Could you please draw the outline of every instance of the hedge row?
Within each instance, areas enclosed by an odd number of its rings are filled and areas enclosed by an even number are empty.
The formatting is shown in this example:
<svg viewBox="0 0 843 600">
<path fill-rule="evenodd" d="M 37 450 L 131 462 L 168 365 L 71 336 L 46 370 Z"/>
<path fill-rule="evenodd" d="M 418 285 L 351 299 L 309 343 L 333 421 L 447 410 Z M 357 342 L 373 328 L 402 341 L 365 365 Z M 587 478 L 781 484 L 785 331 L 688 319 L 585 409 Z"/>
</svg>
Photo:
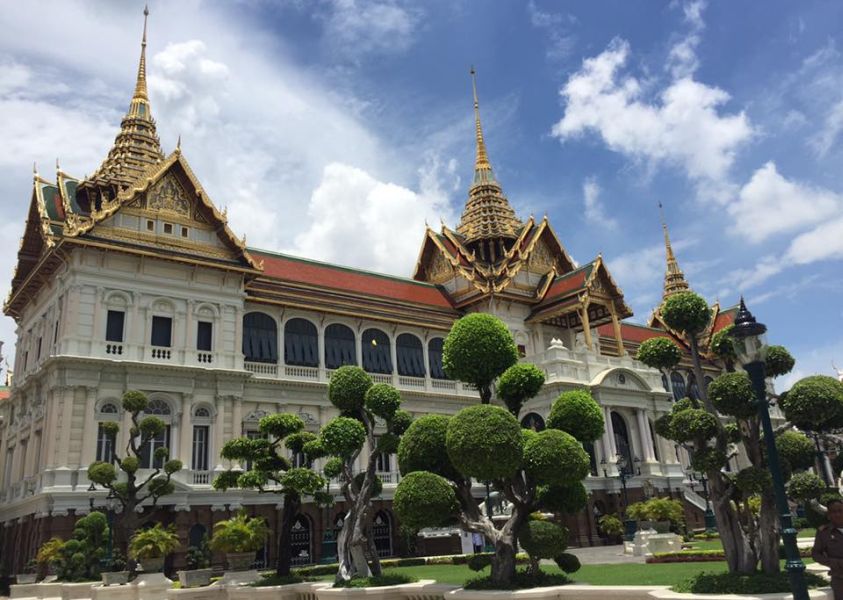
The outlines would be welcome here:
<svg viewBox="0 0 843 600">
<path fill-rule="evenodd" d="M 725 556 L 723 550 L 687 550 L 678 552 L 656 553 L 646 558 L 646 563 L 708 562 L 725 560 Z M 799 548 L 799 553 L 801 557 L 811 557 L 811 547 L 805 548 Z M 779 553 L 782 558 L 784 557 L 783 547 L 780 546 Z"/>
<path fill-rule="evenodd" d="M 383 569 L 391 568 L 430 565 L 465 565 L 472 557 L 481 556 L 494 556 L 494 553 L 480 553 L 476 554 L 469 554 L 423 557 L 417 557 L 390 559 L 384 559 L 379 562 Z M 306 577 L 335 574 L 338 569 L 338 563 L 333 563 L 293 569 L 291 572 L 297 576 Z M 516 564 L 525 564 L 529 562 L 529 556 L 525 553 L 517 553 L 516 558 Z"/>
</svg>

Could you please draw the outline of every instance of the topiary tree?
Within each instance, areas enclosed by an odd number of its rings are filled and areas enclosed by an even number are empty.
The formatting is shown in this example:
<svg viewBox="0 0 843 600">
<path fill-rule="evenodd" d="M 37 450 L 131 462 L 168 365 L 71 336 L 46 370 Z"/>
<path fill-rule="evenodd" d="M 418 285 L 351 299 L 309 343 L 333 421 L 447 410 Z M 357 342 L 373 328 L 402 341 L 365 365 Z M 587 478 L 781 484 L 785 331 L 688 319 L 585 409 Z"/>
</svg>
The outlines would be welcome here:
<svg viewBox="0 0 843 600">
<path fill-rule="evenodd" d="M 508 368 L 499 378 L 497 384 L 497 394 L 504 402 L 511 413 L 517 417 L 525 401 L 537 395 L 545 381 L 544 372 L 533 364 L 527 363 L 518 363 Z"/>
<path fill-rule="evenodd" d="M 672 385 L 670 382 L 670 372 L 681 361 L 682 353 L 676 344 L 670 339 L 666 337 L 653 337 L 642 342 L 637 351 L 636 355 L 636 359 L 651 367 L 659 370 L 663 375 L 668 383 L 669 391 L 673 393 Z"/>
<path fill-rule="evenodd" d="M 776 446 L 780 457 L 787 462 L 790 468 L 794 471 L 800 471 L 813 468 L 816 456 L 815 444 L 805 434 L 795 431 L 785 431 L 776 436 Z"/>
<path fill-rule="evenodd" d="M 472 313 L 456 321 L 444 343 L 442 360 L 444 371 L 450 378 L 460 380 L 476 387 L 484 404 L 491 402 L 493 382 L 518 360 L 517 346 L 505 324 L 494 316 L 482 313 Z"/>
<path fill-rule="evenodd" d="M 71 538 L 61 544 L 57 551 L 55 559 L 56 571 L 59 580 L 71 582 L 95 580 L 99 578 L 102 561 L 106 553 L 106 544 L 108 533 L 108 526 L 106 517 L 101 512 L 94 511 L 76 521 Z"/>
<path fill-rule="evenodd" d="M 112 462 L 95 461 L 88 466 L 88 477 L 90 481 L 107 489 L 123 508 L 117 516 L 116 525 L 126 535 L 153 519 L 156 506 L 161 498 L 172 493 L 175 489 L 171 479 L 183 466 L 181 461 L 169 458 L 169 450 L 165 447 L 159 447 L 154 452 L 152 470 L 143 478 L 138 477 L 142 454 L 153 439 L 166 431 L 166 423 L 157 417 L 144 414 L 148 404 L 147 396 L 142 391 L 132 390 L 123 393 L 122 406 L 130 418 L 131 424 L 127 444 L 122 455 L 115 450 Z M 115 440 L 120 426 L 114 421 L 101 424 L 106 434 Z M 137 510 L 146 504 L 154 509 L 149 511 Z M 127 550 L 124 539 L 123 554 Z M 123 474 L 118 476 L 118 469 Z"/>
<path fill-rule="evenodd" d="M 339 477 L 347 509 L 337 542 L 339 567 L 336 577 L 337 582 L 380 574 L 380 566 L 371 531 L 371 499 L 380 493 L 382 485 L 376 474 L 377 457 L 381 453 L 392 453 L 397 450 L 400 437 L 412 423 L 410 415 L 400 409 L 401 399 L 399 391 L 387 384 L 373 384 L 371 377 L 361 368 L 354 366 L 343 366 L 332 373 L 328 391 L 329 401 L 342 412 L 322 428 L 317 443 L 323 453 L 330 458 L 325 464 L 324 472 L 327 477 Z M 354 465 L 364 448 L 366 452 L 364 466 L 361 472 L 354 474 Z M 366 559 L 367 553 L 372 557 L 371 566 Z M 376 434 L 377 428 L 382 428 L 382 433 Z"/>
<path fill-rule="evenodd" d="M 569 535 L 568 529 L 550 521 L 538 520 L 530 520 L 521 529 L 518 535 L 518 542 L 530 558 L 530 571 L 535 574 L 540 573 L 539 562 L 542 559 L 554 559 L 562 555 L 567 547 Z"/>
<path fill-rule="evenodd" d="M 428 415 L 420 418 L 411 425 L 401 439 L 398 449 L 399 466 L 403 477 L 395 492 L 394 508 L 400 520 L 414 528 L 437 526 L 457 519 L 464 529 L 484 535 L 495 548 L 491 561 L 491 579 L 504 588 L 514 578 L 516 541 L 525 527 L 548 528 L 544 525 L 528 525 L 531 513 L 541 510 L 563 513 L 576 513 L 585 506 L 587 496 L 582 481 L 589 469 L 589 458 L 582 445 L 603 435 L 603 417 L 599 408 L 587 392 L 578 390 L 563 394 L 553 403 L 547 429 L 541 432 L 523 429 L 513 411 L 484 403 L 464 409 L 452 417 Z M 512 509 L 503 525 L 498 527 L 472 494 L 472 479 L 486 481 L 510 503 Z M 559 534 L 535 555 L 559 559 L 572 569 L 573 561 L 563 558 L 567 538 Z M 465 347 L 457 359 L 473 364 L 482 364 L 481 347 L 476 355 Z M 511 384 L 520 377 L 513 376 L 503 387 L 538 393 L 537 386 Z M 508 341 L 500 341 L 494 348 L 507 347 L 513 342 L 507 332 Z M 500 331 L 506 328 L 500 323 L 489 330 Z"/>
<path fill-rule="evenodd" d="M 252 489 L 262 493 L 279 494 L 283 499 L 280 525 L 278 529 L 276 571 L 278 576 L 290 575 L 292 540 L 292 528 L 300 511 L 304 496 L 312 496 L 319 505 L 331 504 L 331 499 L 323 490 L 327 482 L 321 475 L 312 468 L 313 461 L 324 455 L 316 434 L 304 430 L 304 423 L 299 416 L 287 413 L 278 413 L 265 416 L 259 421 L 259 431 L 263 437 L 254 439 L 243 437 L 232 439 L 225 443 L 221 451 L 221 457 L 238 465 L 217 475 L 211 484 L 215 489 L 223 491 L 233 488 Z M 304 457 L 304 465 L 293 467 L 288 457 L 290 453 Z M 247 471 L 239 468 L 240 463 L 251 466 Z"/>
</svg>

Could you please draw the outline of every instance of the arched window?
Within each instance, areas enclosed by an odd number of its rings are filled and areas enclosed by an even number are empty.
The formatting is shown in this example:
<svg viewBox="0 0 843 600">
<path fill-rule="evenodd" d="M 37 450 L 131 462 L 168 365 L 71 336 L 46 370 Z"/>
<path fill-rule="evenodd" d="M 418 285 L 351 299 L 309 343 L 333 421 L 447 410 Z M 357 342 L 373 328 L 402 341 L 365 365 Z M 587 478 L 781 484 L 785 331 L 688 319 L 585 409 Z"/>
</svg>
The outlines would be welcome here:
<svg viewBox="0 0 843 600">
<path fill-rule="evenodd" d="M 688 378 L 688 394 L 692 399 L 699 400 L 701 399 L 700 391 L 695 377 L 693 373 L 691 373 Z"/>
<path fill-rule="evenodd" d="M 436 337 L 430 340 L 428 344 L 428 351 L 430 371 L 431 378 L 438 379 L 446 379 L 448 378 L 443 369 L 442 362 L 444 339 Z"/>
<path fill-rule="evenodd" d="M 257 312 L 251 312 L 243 316 L 243 337 L 242 350 L 246 361 L 252 362 L 277 363 L 278 359 L 277 340 L 277 323 L 271 316 Z"/>
<path fill-rule="evenodd" d="M 630 473 L 634 473 L 634 467 L 631 443 L 627 426 L 625 420 L 618 413 L 613 411 L 611 414 L 611 421 L 614 432 L 615 442 L 617 453 L 626 459 L 626 468 Z"/>
<path fill-rule="evenodd" d="M 392 556 L 392 525 L 390 516 L 388 512 L 381 510 L 376 513 L 373 522 L 372 532 L 374 541 L 378 556 L 382 558 Z"/>
<path fill-rule="evenodd" d="M 100 408 L 99 412 L 104 415 L 118 415 L 119 410 L 116 404 L 111 402 L 108 402 L 103 404 Z"/>
<path fill-rule="evenodd" d="M 284 329 L 284 339 L 285 349 L 284 360 L 287 365 L 317 367 L 319 363 L 318 342 L 318 333 L 315 325 L 306 319 L 294 318 L 286 322 Z"/>
<path fill-rule="evenodd" d="M 390 344 L 389 338 L 383 331 L 376 329 L 369 329 L 363 332 L 362 341 L 362 349 L 363 369 L 368 372 L 373 373 L 391 374 L 393 370 L 391 359 Z"/>
<path fill-rule="evenodd" d="M 200 406 L 195 409 L 194 413 L 194 417 L 209 418 L 211 417 L 210 409 L 204 406 Z"/>
<path fill-rule="evenodd" d="M 157 398 L 149 401 L 143 412 L 146 415 L 167 416 L 171 415 L 171 407 L 165 400 Z"/>
<path fill-rule="evenodd" d="M 311 528 L 309 519 L 304 515 L 301 514 L 296 517 L 291 529 L 291 565 L 299 566 L 309 564 L 313 562 L 313 554 L 311 544 Z"/>
<path fill-rule="evenodd" d="M 661 377 L 664 390 L 666 391 L 670 390 L 669 381 L 666 374 L 662 373 Z"/>
<path fill-rule="evenodd" d="M 341 324 L 331 324 L 325 330 L 325 367 L 331 369 L 335 369 L 345 365 L 357 365 L 356 350 L 356 341 L 354 333 L 349 327 Z"/>
<path fill-rule="evenodd" d="M 415 377 L 425 377 L 424 352 L 422 342 L 414 335 L 405 333 L 398 336 L 396 343 L 398 370 L 399 375 Z"/>
<path fill-rule="evenodd" d="M 671 374 L 671 382 L 673 389 L 674 400 L 679 400 L 685 397 L 686 393 L 685 382 L 681 374 L 677 371 L 673 371 Z"/>
<path fill-rule="evenodd" d="M 207 531 L 206 527 L 200 524 L 195 524 L 190 527 L 188 537 L 188 543 L 189 547 L 199 548 L 203 542 L 203 538 L 207 535 Z"/>
<path fill-rule="evenodd" d="M 653 421 L 649 419 L 649 427 L 652 445 L 653 447 L 654 457 L 656 461 L 660 461 L 660 457 L 659 448 L 658 444 L 656 440 L 656 436 Z"/>
<path fill-rule="evenodd" d="M 530 429 L 537 432 L 545 430 L 545 423 L 543 418 L 538 413 L 529 413 L 521 419 L 521 428 Z"/>
</svg>

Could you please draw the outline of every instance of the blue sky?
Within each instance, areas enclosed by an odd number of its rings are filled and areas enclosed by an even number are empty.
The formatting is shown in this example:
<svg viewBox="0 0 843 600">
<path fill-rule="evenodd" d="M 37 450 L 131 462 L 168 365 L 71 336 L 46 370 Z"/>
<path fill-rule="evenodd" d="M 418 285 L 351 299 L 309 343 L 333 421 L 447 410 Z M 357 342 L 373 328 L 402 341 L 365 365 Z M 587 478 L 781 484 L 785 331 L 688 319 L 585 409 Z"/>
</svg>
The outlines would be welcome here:
<svg viewBox="0 0 843 600">
<path fill-rule="evenodd" d="M 641 322 L 660 298 L 664 261 L 657 202 L 662 201 L 680 263 L 695 291 L 729 306 L 744 292 L 751 309 L 770 327 L 770 340 L 790 346 L 798 360 L 796 376 L 830 371 L 832 358 L 843 365 L 843 185 L 840 175 L 843 158 L 843 5 L 836 2 L 705 3 L 701 2 L 404 2 L 385 0 L 200 1 L 150 2 L 149 71 L 151 101 L 165 151 L 182 135 L 182 149 L 215 203 L 228 208 L 232 225 L 254 245 L 401 275 L 411 273 L 425 223 L 456 225 L 474 162 L 469 66 L 476 66 L 482 115 L 491 161 L 511 203 L 521 217 L 547 215 L 567 250 L 582 263 L 602 253 Z M 131 93 L 139 48 L 142 2 L 56 1 L 9 3 L 0 14 L 4 35 L 0 42 L 0 159 L 2 231 L 9 240 L 21 236 L 34 160 L 43 176 L 52 177 L 57 155 L 63 169 L 80 177 L 93 171 L 108 151 Z M 0 331 L 9 355 L 15 324 L 4 318 Z M 0 258 L 3 284 L 9 281 L 14 256 Z"/>
</svg>

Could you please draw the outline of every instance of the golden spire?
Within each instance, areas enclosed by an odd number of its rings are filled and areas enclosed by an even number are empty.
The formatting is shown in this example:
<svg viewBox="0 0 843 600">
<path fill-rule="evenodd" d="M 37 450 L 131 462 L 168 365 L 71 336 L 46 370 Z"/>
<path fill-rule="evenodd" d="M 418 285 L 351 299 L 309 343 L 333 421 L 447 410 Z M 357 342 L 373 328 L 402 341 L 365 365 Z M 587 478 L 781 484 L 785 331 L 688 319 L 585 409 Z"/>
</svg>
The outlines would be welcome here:
<svg viewBox="0 0 843 600">
<path fill-rule="evenodd" d="M 144 23 L 139 63 L 135 88 L 128 110 L 121 123 L 121 128 L 107 157 L 102 164 L 87 181 L 95 185 L 115 185 L 119 188 L 125 188 L 139 178 L 150 166 L 162 161 L 164 157 L 157 134 L 155 122 L 152 117 L 147 88 L 146 67 L 147 26 L 149 11 L 147 6 L 143 11 Z"/>
<path fill-rule="evenodd" d="M 679 266 L 673 251 L 666 222 L 664 216 L 662 204 L 658 203 L 663 228 L 666 254 L 666 269 L 663 296 L 663 300 L 676 293 L 689 290 L 690 289 L 682 271 Z"/>
<path fill-rule="evenodd" d="M 509 204 L 494 176 L 486 148 L 480 119 L 478 98 L 476 84 L 476 70 L 472 67 L 470 71 L 474 104 L 476 155 L 473 182 L 469 189 L 469 196 L 456 231 L 462 235 L 469 244 L 482 239 L 491 240 L 515 240 L 522 225 Z M 489 256 L 501 257 L 505 249 L 499 245 L 495 252 L 489 252 Z"/>
</svg>

